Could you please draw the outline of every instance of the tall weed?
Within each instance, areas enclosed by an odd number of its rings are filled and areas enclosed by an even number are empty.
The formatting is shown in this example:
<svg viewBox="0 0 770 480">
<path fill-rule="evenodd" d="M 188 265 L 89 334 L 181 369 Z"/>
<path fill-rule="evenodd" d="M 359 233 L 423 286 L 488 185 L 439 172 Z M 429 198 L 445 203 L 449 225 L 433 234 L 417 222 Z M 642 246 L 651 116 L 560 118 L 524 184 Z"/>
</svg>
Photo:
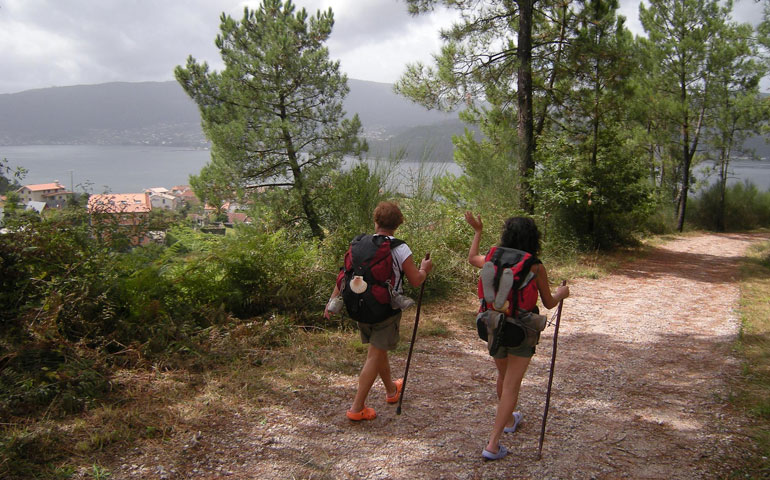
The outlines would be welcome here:
<svg viewBox="0 0 770 480">
<path fill-rule="evenodd" d="M 725 210 L 724 214 L 725 230 L 730 231 L 736 231 L 752 229 L 770 226 L 770 190 L 761 192 L 752 182 L 747 181 L 729 186 L 725 193 Z M 717 213 L 720 207 L 720 193 L 718 185 L 713 185 L 690 202 L 687 214 L 688 222 L 699 228 L 711 230 L 718 230 Z"/>
</svg>

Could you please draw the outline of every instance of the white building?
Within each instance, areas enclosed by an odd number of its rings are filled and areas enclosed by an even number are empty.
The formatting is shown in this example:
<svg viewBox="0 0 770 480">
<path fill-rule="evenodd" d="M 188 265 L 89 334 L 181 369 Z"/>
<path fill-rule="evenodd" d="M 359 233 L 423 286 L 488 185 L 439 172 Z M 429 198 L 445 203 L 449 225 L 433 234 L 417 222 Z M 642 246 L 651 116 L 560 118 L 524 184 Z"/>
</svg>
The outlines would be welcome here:
<svg viewBox="0 0 770 480">
<path fill-rule="evenodd" d="M 70 192 L 57 181 L 52 182 L 54 183 L 25 185 L 18 190 L 19 195 L 22 203 L 27 204 L 31 202 L 43 202 L 49 207 L 58 208 L 63 206 L 72 195 L 72 192 Z"/>
<path fill-rule="evenodd" d="M 166 193 L 154 193 L 150 192 L 150 199 L 151 205 L 153 210 L 157 209 L 172 210 L 177 210 L 179 205 L 179 201 L 177 197 Z"/>
</svg>

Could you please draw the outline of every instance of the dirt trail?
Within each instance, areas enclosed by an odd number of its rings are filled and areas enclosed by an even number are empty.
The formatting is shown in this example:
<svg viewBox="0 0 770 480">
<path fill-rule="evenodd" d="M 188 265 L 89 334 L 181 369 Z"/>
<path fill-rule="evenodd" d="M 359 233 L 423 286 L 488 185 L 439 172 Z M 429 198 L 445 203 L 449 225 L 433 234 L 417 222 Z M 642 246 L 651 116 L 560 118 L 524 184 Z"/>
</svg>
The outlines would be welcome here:
<svg viewBox="0 0 770 480">
<path fill-rule="evenodd" d="M 565 301 L 547 432 L 541 462 L 536 458 L 552 345 L 552 328 L 546 329 L 524 382 L 519 404 L 525 420 L 516 434 L 504 434 L 502 442 L 513 453 L 497 462 L 483 462 L 481 456 L 495 412 L 495 368 L 472 328 L 454 326 L 451 337 L 417 338 L 402 415 L 384 401 L 385 392 L 378 380 L 367 402 L 377 410 L 379 416 L 372 422 L 352 423 L 343 416 L 356 387 L 356 376 L 335 374 L 296 387 L 285 403 L 205 420 L 199 439 L 184 438 L 129 451 L 112 466 L 112 478 L 191 478 L 468 479 L 485 478 L 592 479 L 687 479 L 716 477 L 730 467 L 722 461 L 729 456 L 748 420 L 728 409 L 729 379 L 739 372 L 739 363 L 729 350 L 738 330 L 738 263 L 747 246 L 759 238 L 751 235 L 700 235 L 675 239 L 657 248 L 646 260 L 635 262 L 602 279 L 570 281 L 572 296 Z M 457 316 L 458 312 L 428 306 L 422 312 L 423 318 Z M 403 371 L 405 354 L 392 358 L 394 375 Z M 401 327 L 411 332 L 414 309 L 407 313 Z M 471 324 L 475 306 L 471 301 L 463 313 Z"/>
</svg>

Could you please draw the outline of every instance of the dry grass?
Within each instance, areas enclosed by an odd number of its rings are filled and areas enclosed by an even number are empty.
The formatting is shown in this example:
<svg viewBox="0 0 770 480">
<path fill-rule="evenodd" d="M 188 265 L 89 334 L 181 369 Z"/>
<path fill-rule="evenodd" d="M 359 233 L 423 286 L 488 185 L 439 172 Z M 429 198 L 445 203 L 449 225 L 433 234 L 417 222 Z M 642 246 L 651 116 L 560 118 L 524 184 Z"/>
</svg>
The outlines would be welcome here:
<svg viewBox="0 0 770 480">
<path fill-rule="evenodd" d="M 635 261 L 650 254 L 655 245 L 664 242 L 653 239 L 649 239 L 634 247 L 621 248 L 611 251 L 597 251 L 579 254 L 575 257 L 552 259 L 547 257 L 542 259 L 548 270 L 551 283 L 555 285 L 560 283 L 562 279 L 588 278 L 593 279 L 601 278 L 612 273 L 624 264 Z"/>
<path fill-rule="evenodd" d="M 0 425 L 0 479 L 69 478 L 76 474 L 86 478 L 107 478 L 110 472 L 101 467 L 118 453 L 142 441 L 165 442 L 173 438 L 186 437 L 209 419 L 241 412 L 256 412 L 266 404 L 280 404 L 306 386 L 333 383 L 331 378 L 336 375 L 357 376 L 368 348 L 361 343 L 358 333 L 348 319 L 340 328 L 307 328 L 293 325 L 286 319 L 274 317 L 210 331 L 208 343 L 201 357 L 191 359 L 188 363 L 175 361 L 176 369 L 157 368 L 116 371 L 112 379 L 113 392 L 81 414 L 62 418 L 19 419 L 19 423 Z M 420 337 L 451 335 L 451 329 L 441 320 L 420 318 Z M 414 309 L 405 314 L 397 355 L 405 355 L 411 339 Z"/>
<path fill-rule="evenodd" d="M 748 412 L 755 421 L 750 433 L 752 441 L 746 448 L 747 453 L 745 471 L 736 472 L 736 478 L 770 478 L 770 241 L 751 249 L 742 267 L 741 292 L 741 308 L 742 328 L 737 347 L 744 360 L 743 367 L 743 375 L 738 381 L 733 402 L 735 406 Z"/>
<path fill-rule="evenodd" d="M 164 438 L 172 434 L 182 420 L 173 407 L 195 391 L 195 382 L 189 382 L 189 373 L 182 371 L 155 372 L 134 370 L 116 372 L 113 378 L 114 391 L 97 405 L 93 405 L 81 414 L 62 418 L 51 418 L 27 419 L 4 425 L 0 431 L 2 442 L 0 453 L 0 477 L 5 478 L 67 478 L 87 465 L 90 470 L 104 474 L 99 464 L 92 461 L 109 451 L 129 445 L 142 438 Z"/>
</svg>

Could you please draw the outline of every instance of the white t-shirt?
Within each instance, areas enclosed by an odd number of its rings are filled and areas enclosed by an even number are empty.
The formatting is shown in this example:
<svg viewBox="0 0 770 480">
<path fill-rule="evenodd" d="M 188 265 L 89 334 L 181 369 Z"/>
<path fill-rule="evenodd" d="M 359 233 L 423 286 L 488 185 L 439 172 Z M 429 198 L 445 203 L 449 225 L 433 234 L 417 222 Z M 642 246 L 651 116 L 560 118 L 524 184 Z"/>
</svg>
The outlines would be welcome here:
<svg viewBox="0 0 770 480">
<path fill-rule="evenodd" d="M 412 252 L 409 246 L 405 242 L 404 244 L 399 245 L 391 250 L 391 254 L 393 259 L 393 268 L 395 276 L 395 284 L 398 292 L 403 293 L 403 283 L 401 279 L 402 266 L 405 260 L 411 256 Z M 390 239 L 392 240 L 395 238 L 391 236 Z"/>
</svg>

